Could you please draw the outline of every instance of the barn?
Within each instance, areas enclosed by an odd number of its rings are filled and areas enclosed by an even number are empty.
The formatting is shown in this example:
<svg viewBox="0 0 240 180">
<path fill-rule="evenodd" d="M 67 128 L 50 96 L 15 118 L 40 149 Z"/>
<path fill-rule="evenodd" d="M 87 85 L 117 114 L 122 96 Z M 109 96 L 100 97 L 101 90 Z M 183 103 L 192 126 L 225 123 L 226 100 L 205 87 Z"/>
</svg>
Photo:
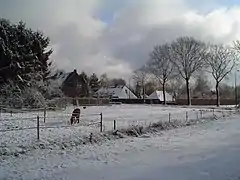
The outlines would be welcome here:
<svg viewBox="0 0 240 180">
<path fill-rule="evenodd" d="M 95 96 L 103 98 L 104 97 L 109 97 L 109 98 L 114 100 L 115 99 L 125 100 L 128 99 L 138 99 L 134 93 L 126 86 L 121 85 L 117 85 L 118 86 L 103 87 L 101 88 L 96 92 Z"/>
<path fill-rule="evenodd" d="M 155 104 L 158 103 L 162 103 L 164 102 L 163 91 L 156 91 L 158 90 L 155 91 L 150 95 L 146 98 L 151 101 L 153 101 L 151 102 Z M 165 92 L 166 102 L 174 102 L 174 100 L 173 95 L 172 97 L 169 93 Z"/>
</svg>

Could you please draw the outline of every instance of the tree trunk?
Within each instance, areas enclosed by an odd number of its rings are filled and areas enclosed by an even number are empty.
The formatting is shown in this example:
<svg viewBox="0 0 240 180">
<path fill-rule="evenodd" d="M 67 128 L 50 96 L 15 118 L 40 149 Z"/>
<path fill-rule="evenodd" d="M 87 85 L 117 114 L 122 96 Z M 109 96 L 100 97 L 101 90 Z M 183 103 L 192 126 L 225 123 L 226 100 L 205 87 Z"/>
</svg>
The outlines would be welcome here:
<svg viewBox="0 0 240 180">
<path fill-rule="evenodd" d="M 143 101 L 145 105 L 145 86 L 143 82 Z"/>
<path fill-rule="evenodd" d="M 186 83 L 187 97 L 188 105 L 191 106 L 191 99 L 190 90 L 189 79 L 186 79 Z"/>
<path fill-rule="evenodd" d="M 216 106 L 219 107 L 220 105 L 220 97 L 219 88 L 219 84 L 220 83 L 216 82 Z"/>
<path fill-rule="evenodd" d="M 162 85 L 163 91 L 163 97 L 164 105 L 166 105 L 166 98 L 165 87 L 165 83 L 164 81 Z"/>
</svg>

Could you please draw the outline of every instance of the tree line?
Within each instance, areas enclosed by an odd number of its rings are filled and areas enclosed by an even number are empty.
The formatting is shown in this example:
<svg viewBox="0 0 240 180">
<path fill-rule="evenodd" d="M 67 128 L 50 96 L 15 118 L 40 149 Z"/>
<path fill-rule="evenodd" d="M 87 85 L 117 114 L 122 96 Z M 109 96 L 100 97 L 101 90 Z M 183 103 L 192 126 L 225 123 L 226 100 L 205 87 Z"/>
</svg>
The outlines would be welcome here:
<svg viewBox="0 0 240 180">
<path fill-rule="evenodd" d="M 109 78 L 106 73 L 99 76 L 99 77 L 94 73 L 93 73 L 90 75 L 89 75 L 83 71 L 78 75 L 75 71 L 76 77 L 72 80 L 77 82 L 75 83 L 70 82 L 66 78 L 66 83 L 68 84 L 63 83 L 63 87 L 64 86 L 68 88 L 69 87 L 73 88 L 74 92 L 74 96 L 83 97 L 91 97 L 102 87 L 106 87 L 106 88 L 114 86 L 124 86 L 126 85 L 126 81 L 124 79 L 120 78 Z M 63 90 L 64 92 L 64 87 Z"/>
<path fill-rule="evenodd" d="M 185 81 L 185 86 L 187 97 L 188 105 L 191 105 L 191 96 L 190 81 L 200 73 L 205 73 L 212 76 L 215 82 L 216 101 L 216 105 L 219 106 L 220 104 L 220 93 L 219 95 L 220 84 L 234 68 L 238 66 L 238 53 L 239 49 L 239 40 L 235 42 L 233 47 L 227 46 L 220 44 L 216 44 L 206 43 L 202 41 L 196 39 L 192 37 L 180 37 L 170 43 L 155 45 L 153 49 L 149 55 L 149 59 L 145 65 L 139 69 L 134 72 L 134 78 L 136 83 L 141 85 L 142 89 L 143 88 L 142 92 L 144 93 L 144 84 L 149 77 L 154 77 L 162 87 L 163 92 L 164 102 L 166 105 L 166 86 L 171 86 L 172 81 L 176 83 L 176 84 L 182 80 Z M 176 85 L 180 87 L 180 84 Z"/>
<path fill-rule="evenodd" d="M 188 104 L 191 105 L 191 81 L 194 77 L 199 85 L 194 88 L 200 89 L 207 86 L 201 75 L 197 78 L 198 74 L 207 74 L 212 76 L 215 81 L 215 90 L 217 99 L 216 104 L 220 105 L 219 96 L 219 91 L 224 89 L 221 83 L 238 63 L 238 52 L 240 48 L 239 40 L 235 42 L 233 47 L 229 47 L 224 45 L 216 45 L 203 42 L 192 37 L 181 37 L 169 43 L 155 45 L 153 49 L 149 54 L 149 59 L 145 65 L 135 71 L 133 77 L 135 84 L 134 88 L 130 87 L 123 78 L 109 79 L 105 73 L 99 77 L 94 73 L 89 76 L 83 71 L 79 76 L 84 87 L 82 95 L 89 96 L 103 86 L 107 87 L 117 85 L 126 85 L 141 98 L 145 98 L 145 94 L 150 94 L 155 90 L 157 85 L 161 85 L 164 96 L 164 102 L 166 103 L 165 91 L 171 89 L 175 97 L 179 91 L 183 91 L 187 94 Z M 49 48 L 50 39 L 41 32 L 30 29 L 21 21 L 15 24 L 5 19 L 0 19 L 0 84 L 1 102 L 10 101 L 7 97 L 11 97 L 11 104 L 17 104 L 16 99 L 27 104 L 31 101 L 36 100 L 41 103 L 45 99 L 50 99 L 56 97 L 62 97 L 63 95 L 57 84 L 53 80 L 55 76 L 50 59 L 53 50 Z M 27 94 L 31 91 L 31 95 Z M 25 96 L 25 99 L 20 98 Z"/>
</svg>

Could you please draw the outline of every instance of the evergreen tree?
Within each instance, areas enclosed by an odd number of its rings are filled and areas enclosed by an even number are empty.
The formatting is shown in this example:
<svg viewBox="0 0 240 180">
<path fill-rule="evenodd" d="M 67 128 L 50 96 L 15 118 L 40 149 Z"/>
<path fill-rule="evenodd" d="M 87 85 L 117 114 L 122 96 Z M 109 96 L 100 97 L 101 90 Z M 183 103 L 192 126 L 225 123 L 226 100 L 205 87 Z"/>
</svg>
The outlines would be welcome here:
<svg viewBox="0 0 240 180">
<path fill-rule="evenodd" d="M 81 83 L 81 87 L 80 92 L 81 96 L 88 97 L 89 97 L 90 93 L 89 86 L 89 79 L 86 73 L 83 71 L 79 76 L 79 82 Z"/>
<path fill-rule="evenodd" d="M 96 74 L 94 73 L 90 76 L 89 81 L 89 85 L 92 91 L 95 92 L 99 89 L 100 85 L 100 83 L 98 78 Z"/>
<path fill-rule="evenodd" d="M 14 24 L 5 19 L 0 19 L 0 84 L 6 83 L 10 80 L 19 84 L 20 81 L 22 85 L 27 85 L 27 83 L 30 79 L 34 78 L 37 80 L 46 80 L 50 73 L 49 67 L 51 66 L 51 62 L 49 61 L 49 57 L 52 53 L 52 50 L 47 50 L 49 43 L 49 38 L 44 36 L 41 32 L 32 30 L 26 27 L 25 23 L 21 22 Z M 34 74 L 37 77 L 33 77 Z"/>
</svg>

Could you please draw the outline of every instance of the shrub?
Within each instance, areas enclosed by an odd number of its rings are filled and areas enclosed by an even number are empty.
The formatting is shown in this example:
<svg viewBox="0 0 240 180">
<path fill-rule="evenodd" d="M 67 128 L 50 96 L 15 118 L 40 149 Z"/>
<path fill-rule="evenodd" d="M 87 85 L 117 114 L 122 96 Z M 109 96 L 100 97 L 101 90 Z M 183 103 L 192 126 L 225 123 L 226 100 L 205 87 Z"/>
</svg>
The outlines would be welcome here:
<svg viewBox="0 0 240 180">
<path fill-rule="evenodd" d="M 9 107 L 19 108 L 26 107 L 37 108 L 46 106 L 45 105 L 45 100 L 44 96 L 40 93 L 38 89 L 31 87 L 25 87 L 21 89 L 20 89 L 18 85 L 13 83 L 12 81 L 9 81 L 9 83 L 3 85 L 0 89 L 0 95 L 1 105 Z"/>
</svg>

